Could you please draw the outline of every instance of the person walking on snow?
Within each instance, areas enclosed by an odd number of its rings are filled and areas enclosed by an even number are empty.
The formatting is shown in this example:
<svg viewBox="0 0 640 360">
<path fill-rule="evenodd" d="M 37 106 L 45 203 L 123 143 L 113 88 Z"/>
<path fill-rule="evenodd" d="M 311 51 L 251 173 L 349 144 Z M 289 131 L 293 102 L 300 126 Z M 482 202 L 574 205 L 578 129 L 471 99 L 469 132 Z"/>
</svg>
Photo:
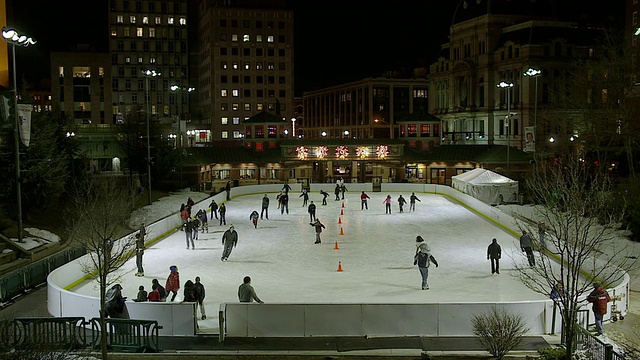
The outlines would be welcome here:
<svg viewBox="0 0 640 360">
<path fill-rule="evenodd" d="M 437 269 L 438 264 L 435 258 L 431 254 L 430 249 L 428 245 L 421 236 L 416 236 L 416 252 L 414 256 L 414 260 L 413 264 L 418 266 L 421 276 L 422 281 L 421 286 L 422 290 L 429 290 L 428 279 L 428 273 L 429 267 L 431 262 L 433 262 Z"/>
<path fill-rule="evenodd" d="M 360 194 L 361 202 L 361 210 L 363 210 L 366 208 L 368 211 L 368 206 L 367 199 L 371 199 L 370 198 L 365 192 L 366 191 L 362 191 L 361 196 Z"/>
<path fill-rule="evenodd" d="M 319 244 L 321 243 L 321 239 L 320 235 L 323 230 L 325 227 L 320 221 L 317 217 L 315 220 L 316 221 L 309 224 L 315 228 L 316 240 L 314 243 L 315 244 Z"/>
<path fill-rule="evenodd" d="M 501 246 L 497 243 L 497 239 L 493 237 L 492 242 L 488 247 L 487 252 L 487 260 L 491 260 L 491 268 L 492 274 L 496 273 L 499 274 L 499 260 L 501 257 Z"/>
<path fill-rule="evenodd" d="M 263 215 L 266 215 L 266 219 L 268 220 L 268 209 L 270 201 L 270 200 L 267 194 L 266 193 L 262 199 L 262 206 L 260 215 L 260 219 L 263 219 Z"/>
<path fill-rule="evenodd" d="M 303 198 L 303 203 L 302 207 L 304 207 L 308 205 L 309 195 L 305 188 L 300 195 L 301 196 L 298 196 Z"/>
<path fill-rule="evenodd" d="M 540 221 L 538 224 L 538 233 L 539 237 L 540 247 L 539 251 L 543 251 L 546 247 L 545 238 L 546 227 L 544 221 Z"/>
<path fill-rule="evenodd" d="M 603 317 L 607 312 L 607 304 L 611 299 L 607 292 L 600 283 L 593 283 L 594 289 L 587 297 L 587 301 L 593 304 L 592 309 L 594 315 L 596 328 L 599 335 L 603 335 L 604 332 L 602 327 Z"/>
<path fill-rule="evenodd" d="M 215 200 L 212 200 L 212 201 L 209 206 L 210 207 L 211 215 L 210 219 L 213 219 L 215 215 L 216 220 L 217 218 L 218 220 L 218 215 L 217 213 L 218 209 L 218 205 Z"/>
<path fill-rule="evenodd" d="M 530 235 L 525 231 L 523 231 L 523 233 L 519 240 L 520 240 L 520 246 L 522 251 L 526 253 L 529 265 L 534 267 L 535 263 L 535 260 L 532 247 L 532 241 Z"/>
<path fill-rule="evenodd" d="M 220 221 L 220 225 L 226 225 L 226 205 L 223 203 L 221 203 L 219 208 L 218 210 L 220 217 L 219 216 Z"/>
<path fill-rule="evenodd" d="M 387 195 L 387 196 L 383 202 L 385 205 L 385 214 L 391 214 L 391 204 L 392 200 L 391 195 Z"/>
<path fill-rule="evenodd" d="M 233 249 L 237 244 L 238 239 L 238 235 L 235 230 L 233 225 L 230 225 L 230 229 L 226 230 L 222 237 L 222 243 L 224 247 L 223 253 L 221 259 L 223 261 L 227 261 Z"/>
<path fill-rule="evenodd" d="M 341 188 L 339 184 L 336 184 L 336 186 L 334 190 L 335 198 L 334 202 L 335 201 L 339 201 L 340 200 L 340 196 Z"/>
<path fill-rule="evenodd" d="M 308 207 L 308 212 L 310 217 L 310 221 L 312 221 L 312 223 L 315 219 L 316 209 L 316 205 L 315 205 L 312 200 Z"/>
<path fill-rule="evenodd" d="M 323 207 L 325 205 L 327 205 L 327 203 L 326 199 L 329 195 L 330 194 L 323 190 L 320 190 L 321 195 L 323 195 L 323 199 L 322 203 Z"/>
<path fill-rule="evenodd" d="M 174 301 L 178 291 L 180 288 L 180 281 L 179 274 L 177 266 L 173 265 L 174 266 L 170 266 L 170 273 L 166 281 L 165 288 L 166 291 L 173 294 L 170 301 Z"/>
<path fill-rule="evenodd" d="M 250 219 L 252 222 L 254 226 L 254 228 L 257 228 L 257 225 L 259 216 L 258 212 L 254 210 L 250 215 Z"/>
<path fill-rule="evenodd" d="M 412 192 L 412 194 L 410 197 L 410 211 L 415 211 L 415 209 L 416 199 L 419 203 L 420 202 L 422 201 L 416 196 L 414 192 Z"/>
<path fill-rule="evenodd" d="M 403 197 L 402 195 L 399 195 L 398 201 L 399 207 L 399 212 L 402 213 L 403 213 L 403 207 L 406 203 L 406 201 Z"/>
</svg>

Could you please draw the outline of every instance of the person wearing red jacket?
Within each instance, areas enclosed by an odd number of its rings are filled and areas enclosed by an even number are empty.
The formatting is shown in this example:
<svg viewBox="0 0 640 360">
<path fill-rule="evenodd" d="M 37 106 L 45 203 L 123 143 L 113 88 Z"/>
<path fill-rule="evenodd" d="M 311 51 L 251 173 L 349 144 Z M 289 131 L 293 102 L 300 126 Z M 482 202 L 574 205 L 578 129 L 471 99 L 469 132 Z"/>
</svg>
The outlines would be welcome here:
<svg viewBox="0 0 640 360">
<path fill-rule="evenodd" d="M 168 294 L 169 292 L 173 293 L 173 294 L 171 298 L 172 303 L 174 301 L 178 291 L 180 288 L 180 281 L 179 274 L 177 266 L 174 265 L 170 267 L 170 271 L 171 271 L 166 281 L 165 290 L 166 290 Z"/>
<path fill-rule="evenodd" d="M 367 199 L 371 199 L 370 198 L 363 190 L 360 196 L 361 200 L 361 210 L 364 210 L 365 207 L 368 211 L 368 208 Z"/>
<path fill-rule="evenodd" d="M 607 312 L 607 303 L 611 300 L 609 295 L 600 283 L 593 283 L 594 289 L 588 296 L 587 299 L 588 302 L 593 304 L 592 310 L 594 314 L 596 328 L 598 332 L 598 335 L 603 335 L 604 332 L 602 326 L 603 317 Z"/>
</svg>

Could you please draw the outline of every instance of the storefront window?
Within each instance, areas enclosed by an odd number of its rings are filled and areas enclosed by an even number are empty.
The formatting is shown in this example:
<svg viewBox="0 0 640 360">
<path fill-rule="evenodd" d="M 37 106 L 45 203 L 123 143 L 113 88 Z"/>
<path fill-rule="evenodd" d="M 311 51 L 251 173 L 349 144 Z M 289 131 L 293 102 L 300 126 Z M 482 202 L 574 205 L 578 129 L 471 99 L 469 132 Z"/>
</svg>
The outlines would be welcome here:
<svg viewBox="0 0 640 360">
<path fill-rule="evenodd" d="M 431 184 L 438 184 L 445 185 L 446 183 L 446 173 L 445 169 L 432 168 L 431 171 Z"/>
</svg>

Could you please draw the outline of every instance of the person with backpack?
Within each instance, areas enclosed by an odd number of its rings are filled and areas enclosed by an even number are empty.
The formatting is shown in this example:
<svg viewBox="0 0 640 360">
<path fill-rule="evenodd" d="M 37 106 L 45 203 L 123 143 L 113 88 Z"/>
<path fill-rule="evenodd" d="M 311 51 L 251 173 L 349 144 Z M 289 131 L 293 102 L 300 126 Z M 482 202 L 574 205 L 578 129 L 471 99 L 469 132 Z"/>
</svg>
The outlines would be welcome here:
<svg viewBox="0 0 640 360">
<path fill-rule="evenodd" d="M 414 265 L 417 265 L 420 272 L 422 281 L 421 284 L 422 290 L 429 290 L 428 279 L 428 272 L 431 262 L 433 262 L 437 269 L 438 264 L 435 258 L 431 255 L 430 248 L 421 236 L 416 236 L 416 253 L 414 256 Z"/>
</svg>

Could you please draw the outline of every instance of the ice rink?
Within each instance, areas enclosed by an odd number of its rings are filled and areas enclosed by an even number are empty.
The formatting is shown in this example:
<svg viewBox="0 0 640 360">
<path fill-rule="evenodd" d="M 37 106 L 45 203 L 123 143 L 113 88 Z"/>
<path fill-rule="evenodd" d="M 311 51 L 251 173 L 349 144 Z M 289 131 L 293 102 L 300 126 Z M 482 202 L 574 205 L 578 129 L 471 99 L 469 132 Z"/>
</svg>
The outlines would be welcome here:
<svg viewBox="0 0 640 360">
<path fill-rule="evenodd" d="M 321 244 L 314 244 L 315 233 L 299 192 L 290 192 L 289 213 L 281 214 L 277 208 L 276 193 L 270 193 L 269 220 L 259 220 L 256 230 L 248 217 L 253 210 L 260 211 L 263 194 L 239 196 L 227 201 L 227 225 L 220 226 L 216 219 L 209 220 L 209 232 L 199 234 L 195 250 L 187 250 L 184 232 L 178 230 L 146 249 L 144 257 L 145 277 L 136 277 L 135 259 L 130 260 L 121 270 L 123 294 L 131 300 L 135 298 L 139 285 L 150 291 L 152 278 L 164 285 L 171 265 L 178 266 L 182 284 L 199 276 L 206 289 L 207 319 L 199 322 L 201 332 L 218 332 L 217 312 L 221 303 L 238 301 L 237 290 L 245 275 L 249 275 L 258 296 L 266 303 L 420 303 L 536 300 L 546 298 L 530 290 L 510 275 L 514 261 L 526 262 L 526 258 L 517 245 L 517 239 L 490 222 L 444 196 L 419 193 L 415 212 L 410 212 L 407 204 L 403 213 L 399 213 L 397 199 L 400 193 L 392 193 L 392 214 L 385 214 L 384 199 L 388 193 L 369 193 L 368 210 L 361 210 L 360 192 L 346 192 L 345 200 L 336 201 L 333 192 L 327 199 L 327 205 L 322 207 L 322 196 L 316 191 L 309 197 L 317 206 L 317 216 L 325 226 Z M 415 241 L 417 234 L 426 240 L 439 264 L 438 268 L 431 266 L 429 272 L 429 290 L 421 290 L 421 277 L 412 260 L 416 250 Z M 221 236 L 231 223 L 238 233 L 238 244 L 226 263 L 221 261 Z M 487 247 L 495 236 L 502 247 L 501 274 L 492 275 L 487 257 Z M 98 294 L 96 283 L 86 283 L 73 290 L 80 293 L 94 296 Z M 192 213 L 210 203 L 205 199 Z M 402 193 L 408 202 L 410 193 Z M 175 301 L 182 301 L 181 291 Z M 344 270 L 337 272 L 339 262 Z"/>
</svg>

